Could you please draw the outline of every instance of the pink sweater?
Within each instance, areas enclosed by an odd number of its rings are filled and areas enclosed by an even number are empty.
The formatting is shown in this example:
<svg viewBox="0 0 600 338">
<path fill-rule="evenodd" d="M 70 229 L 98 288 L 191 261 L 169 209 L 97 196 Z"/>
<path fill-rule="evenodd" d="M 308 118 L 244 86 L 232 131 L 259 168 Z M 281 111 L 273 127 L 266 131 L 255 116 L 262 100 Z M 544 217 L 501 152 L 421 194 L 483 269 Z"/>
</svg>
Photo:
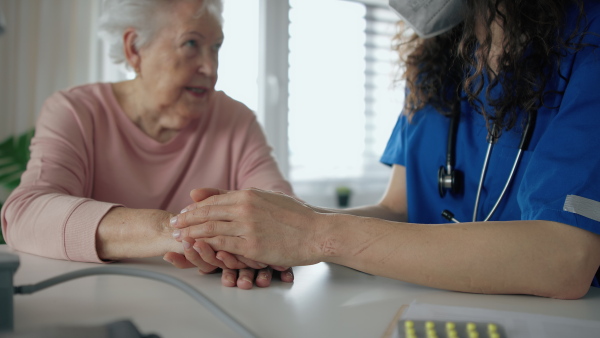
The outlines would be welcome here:
<svg viewBox="0 0 600 338">
<path fill-rule="evenodd" d="M 212 187 L 232 190 L 253 187 L 292 194 L 291 186 L 282 177 L 264 135 L 251 110 L 221 92 L 214 93 L 208 113 L 190 124 L 167 143 L 162 144 L 144 134 L 122 111 L 108 82 L 81 86 L 55 93 L 45 103 L 37 122 L 36 133 L 31 145 L 31 160 L 18 188 L 11 193 L 2 210 L 2 230 L 7 243 L 16 250 L 53 258 L 92 262 L 101 262 L 96 253 L 95 234 L 100 221 L 111 208 L 121 205 L 129 208 L 160 209 L 176 213 L 192 202 L 188 194 L 193 188 Z"/>
</svg>

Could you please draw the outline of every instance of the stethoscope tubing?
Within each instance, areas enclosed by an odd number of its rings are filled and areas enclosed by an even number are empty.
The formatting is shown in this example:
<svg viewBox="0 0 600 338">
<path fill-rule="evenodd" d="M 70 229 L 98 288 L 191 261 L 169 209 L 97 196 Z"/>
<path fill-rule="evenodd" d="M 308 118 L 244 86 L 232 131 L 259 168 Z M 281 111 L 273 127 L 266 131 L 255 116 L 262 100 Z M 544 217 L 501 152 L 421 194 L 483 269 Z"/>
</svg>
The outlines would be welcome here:
<svg viewBox="0 0 600 338">
<path fill-rule="evenodd" d="M 493 146 L 493 144 L 491 141 L 488 145 L 484 161 L 483 167 L 481 173 L 477 191 L 474 208 L 473 213 L 472 221 L 476 223 L 478 211 L 481 192 L 486 173 L 487 173 L 487 169 L 489 162 L 490 157 Z"/>
<path fill-rule="evenodd" d="M 519 147 L 517 155 L 514 161 L 508 178 L 499 196 L 491 210 L 482 222 L 487 222 L 494 214 L 505 195 L 507 190 L 513 179 L 524 150 L 528 148 L 529 144 L 536 120 L 537 110 L 533 110 L 528 116 Z M 472 221 L 476 223 L 477 219 L 480 199 L 483 185 L 489 164 L 493 146 L 498 139 L 494 126 L 491 134 L 488 134 L 488 145 L 478 185 L 473 213 Z M 456 133 L 459 113 L 455 113 L 451 121 L 448 140 L 447 159 L 447 173 L 452 175 Z M 455 223 L 460 223 L 449 210 L 445 210 L 441 213 L 443 217 Z M 440 186 L 440 194 L 443 198 L 443 184 L 442 178 L 438 178 Z"/>
<path fill-rule="evenodd" d="M 496 210 L 503 198 L 512 180 L 522 154 L 522 149 L 519 149 L 517 156 L 513 164 L 508 180 L 507 180 L 503 189 L 500 195 L 492 209 L 484 220 L 484 222 L 487 222 L 492 216 Z"/>
</svg>

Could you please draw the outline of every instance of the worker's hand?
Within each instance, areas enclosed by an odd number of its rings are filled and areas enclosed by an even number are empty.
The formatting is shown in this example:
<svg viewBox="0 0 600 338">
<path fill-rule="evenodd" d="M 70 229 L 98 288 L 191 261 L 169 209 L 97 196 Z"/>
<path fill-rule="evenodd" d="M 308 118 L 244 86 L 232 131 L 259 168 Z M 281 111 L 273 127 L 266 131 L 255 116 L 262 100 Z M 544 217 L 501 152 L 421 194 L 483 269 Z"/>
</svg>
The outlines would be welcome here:
<svg viewBox="0 0 600 338">
<path fill-rule="evenodd" d="M 318 244 L 325 238 L 319 238 L 318 229 L 319 215 L 310 208 L 297 200 L 284 194 L 252 189 L 236 191 L 229 191 L 214 189 L 195 189 L 191 194 L 196 202 L 187 207 L 171 220 L 171 226 L 176 229 L 173 234 L 182 238 L 191 237 L 208 245 L 214 250 L 227 252 L 271 265 L 282 266 L 305 265 L 317 263 L 321 257 L 322 245 Z"/>
</svg>

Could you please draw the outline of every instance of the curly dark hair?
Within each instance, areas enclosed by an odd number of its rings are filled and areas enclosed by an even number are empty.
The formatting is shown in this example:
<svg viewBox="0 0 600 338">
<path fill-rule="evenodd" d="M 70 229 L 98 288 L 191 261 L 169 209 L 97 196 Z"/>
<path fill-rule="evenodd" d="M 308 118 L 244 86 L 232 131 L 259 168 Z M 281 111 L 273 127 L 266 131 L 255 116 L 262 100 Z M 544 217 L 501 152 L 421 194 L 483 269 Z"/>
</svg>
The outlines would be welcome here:
<svg viewBox="0 0 600 338">
<path fill-rule="evenodd" d="M 461 100 L 468 100 L 475 110 L 484 116 L 489 130 L 494 123 L 500 132 L 515 127 L 519 111 L 533 112 L 544 104 L 545 86 L 550 77 L 558 71 L 560 59 L 568 51 L 575 51 L 584 47 L 581 41 L 585 16 L 583 0 L 466 0 L 467 10 L 464 22 L 444 34 L 428 39 L 421 39 L 415 35 L 407 37 L 402 27 L 394 39 L 394 46 L 406 68 L 398 81 L 405 80 L 408 92 L 405 104 L 405 112 L 410 117 L 426 105 L 431 105 L 444 115 L 451 115 L 451 108 Z M 497 67 L 490 67 L 489 60 L 492 43 L 492 25 L 495 21 L 503 30 L 502 53 L 495 61 Z M 572 8 L 578 12 L 577 24 L 573 32 L 565 32 L 565 13 Z M 491 115 L 478 98 L 483 89 L 483 81 L 485 73 L 489 74 L 489 84 L 485 92 L 487 102 L 494 111 Z M 477 20 L 481 20 L 485 31 L 481 33 L 478 41 L 476 29 Z M 499 97 L 493 97 L 492 92 L 499 85 L 503 94 Z M 467 97 L 458 97 L 463 90 Z"/>
</svg>

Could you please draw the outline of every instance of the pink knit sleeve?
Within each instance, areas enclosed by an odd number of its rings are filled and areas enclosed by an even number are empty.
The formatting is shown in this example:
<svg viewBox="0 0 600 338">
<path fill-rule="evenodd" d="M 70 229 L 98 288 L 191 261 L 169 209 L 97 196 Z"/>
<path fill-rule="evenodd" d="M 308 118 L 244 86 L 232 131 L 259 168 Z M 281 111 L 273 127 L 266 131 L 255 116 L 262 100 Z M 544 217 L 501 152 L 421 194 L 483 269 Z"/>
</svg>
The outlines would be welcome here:
<svg viewBox="0 0 600 338">
<path fill-rule="evenodd" d="M 264 134 L 253 113 L 249 111 L 252 116 L 248 123 L 245 133 L 239 133 L 244 136 L 238 140 L 241 146 L 241 150 L 240 154 L 241 158 L 237 170 L 238 181 L 239 185 L 238 189 L 249 188 L 253 187 L 268 190 L 282 192 L 293 197 L 294 195 L 291 185 L 286 181 L 278 167 L 276 160 L 272 155 L 272 149 L 269 145 Z"/>
<path fill-rule="evenodd" d="M 103 217 L 115 204 L 94 201 L 89 198 L 92 190 L 93 160 L 93 113 L 94 105 L 79 101 L 76 94 L 60 92 L 50 97 L 44 104 L 36 126 L 36 132 L 31 144 L 31 157 L 26 171 L 22 176 L 20 186 L 11 193 L 2 210 L 2 230 L 7 243 L 16 250 L 52 258 L 91 262 L 101 262 L 96 252 L 95 237 L 97 227 Z"/>
</svg>

